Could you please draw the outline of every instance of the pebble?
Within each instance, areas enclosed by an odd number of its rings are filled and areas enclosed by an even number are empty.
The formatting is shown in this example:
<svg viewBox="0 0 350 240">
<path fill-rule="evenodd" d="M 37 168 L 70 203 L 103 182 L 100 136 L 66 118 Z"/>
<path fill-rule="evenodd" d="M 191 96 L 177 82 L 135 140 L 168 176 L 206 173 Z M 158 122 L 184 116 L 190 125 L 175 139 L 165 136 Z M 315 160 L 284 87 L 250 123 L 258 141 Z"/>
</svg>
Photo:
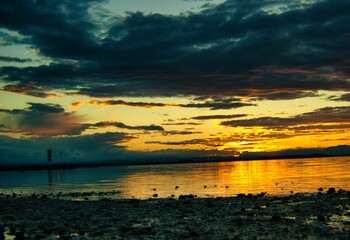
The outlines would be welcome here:
<svg viewBox="0 0 350 240">
<path fill-rule="evenodd" d="M 191 194 L 187 195 L 181 195 L 180 194 L 179 199 L 194 198 L 195 198 L 195 195 Z"/>
<path fill-rule="evenodd" d="M 336 192 L 335 188 L 333 187 L 332 187 L 328 189 L 327 194 L 335 194 Z"/>
<path fill-rule="evenodd" d="M 26 239 L 23 233 L 21 232 L 17 232 L 16 231 L 14 240 L 25 240 Z"/>
<path fill-rule="evenodd" d="M 122 226 L 120 229 L 121 232 L 126 233 L 132 235 L 137 235 L 135 236 L 144 235 L 149 235 L 155 233 L 155 230 L 153 226 Z"/>
<path fill-rule="evenodd" d="M 281 216 L 275 214 L 273 214 L 272 218 L 270 219 L 274 221 L 278 221 L 282 220 Z"/>
</svg>

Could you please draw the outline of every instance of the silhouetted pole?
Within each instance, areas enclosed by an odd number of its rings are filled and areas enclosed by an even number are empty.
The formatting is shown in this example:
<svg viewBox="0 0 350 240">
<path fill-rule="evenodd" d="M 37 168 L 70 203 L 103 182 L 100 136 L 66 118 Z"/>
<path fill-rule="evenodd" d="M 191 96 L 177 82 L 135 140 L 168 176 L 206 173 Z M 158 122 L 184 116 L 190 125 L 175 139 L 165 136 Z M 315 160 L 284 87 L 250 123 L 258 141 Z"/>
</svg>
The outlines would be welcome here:
<svg viewBox="0 0 350 240">
<path fill-rule="evenodd" d="M 52 172 L 51 168 L 49 169 L 48 170 L 48 186 L 51 187 L 52 185 Z"/>
<path fill-rule="evenodd" d="M 52 168 L 51 167 L 52 161 L 52 151 L 53 150 L 49 149 L 47 151 L 48 167 Z"/>
</svg>

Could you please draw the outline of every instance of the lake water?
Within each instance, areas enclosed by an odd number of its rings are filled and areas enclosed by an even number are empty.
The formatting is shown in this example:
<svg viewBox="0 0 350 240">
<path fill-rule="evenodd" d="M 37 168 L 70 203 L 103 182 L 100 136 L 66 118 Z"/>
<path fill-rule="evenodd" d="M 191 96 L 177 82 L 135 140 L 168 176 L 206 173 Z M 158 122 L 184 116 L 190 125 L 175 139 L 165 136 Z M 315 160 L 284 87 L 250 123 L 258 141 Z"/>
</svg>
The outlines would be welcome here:
<svg viewBox="0 0 350 240">
<path fill-rule="evenodd" d="M 234 196 L 239 193 L 255 193 L 266 192 L 270 195 L 281 195 L 300 192 L 317 192 L 317 188 L 322 187 L 326 189 L 332 187 L 350 190 L 350 157 L 335 157 L 333 158 L 319 158 L 276 160 L 243 161 L 229 162 L 158 165 L 130 166 L 107 167 L 84 169 L 41 171 L 0 172 L 0 192 L 7 193 L 13 192 L 27 194 L 35 193 L 82 192 L 121 191 L 113 197 L 122 198 L 137 198 L 142 199 L 149 198 L 157 192 L 159 198 L 164 198 L 173 195 L 178 196 L 182 194 L 194 194 L 200 197 Z"/>
</svg>

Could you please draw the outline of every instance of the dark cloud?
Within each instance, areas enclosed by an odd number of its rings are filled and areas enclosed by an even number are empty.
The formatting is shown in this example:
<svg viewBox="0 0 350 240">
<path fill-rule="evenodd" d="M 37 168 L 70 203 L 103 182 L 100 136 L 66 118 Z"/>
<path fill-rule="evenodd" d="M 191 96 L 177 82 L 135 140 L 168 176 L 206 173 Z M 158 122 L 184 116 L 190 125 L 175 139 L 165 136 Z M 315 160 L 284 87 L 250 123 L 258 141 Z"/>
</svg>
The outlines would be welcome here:
<svg viewBox="0 0 350 240">
<path fill-rule="evenodd" d="M 72 113 L 66 112 L 62 106 L 55 104 L 27 103 L 31 106 L 25 109 L 13 109 L 15 110 L 0 109 L 0 123 L 5 125 L 15 131 L 24 133 L 29 135 L 42 136 L 72 135 L 77 135 L 81 133 L 86 129 L 86 125 L 81 123 L 82 121 L 82 117 L 77 115 L 73 112 Z"/>
<path fill-rule="evenodd" d="M 103 121 L 104 122 L 100 122 L 93 124 L 92 125 L 92 126 L 97 127 L 107 127 L 112 126 L 114 127 L 127 129 L 132 130 L 137 130 L 154 131 L 164 131 L 164 128 L 160 126 L 156 125 L 140 126 L 129 126 L 123 123 L 119 122 L 115 122 Z"/>
<path fill-rule="evenodd" d="M 186 135 L 199 134 L 203 132 L 193 131 L 181 131 L 173 130 L 171 131 L 167 131 L 163 132 L 164 137 L 165 136 L 172 135 Z"/>
<path fill-rule="evenodd" d="M 65 112 L 65 110 L 61 105 L 57 104 L 49 104 L 35 103 L 29 102 L 27 103 L 31 106 L 27 109 L 34 112 L 52 113 L 61 113 Z"/>
<path fill-rule="evenodd" d="M 45 89 L 35 86 L 34 83 L 24 84 L 8 85 L 4 86 L 2 90 L 5 91 L 20 94 L 26 95 L 43 98 L 54 97 L 58 96 L 56 94 L 48 93 L 47 89 Z"/>
<path fill-rule="evenodd" d="M 232 115 L 212 115 L 196 116 L 191 118 L 191 119 L 198 120 L 203 120 L 220 119 L 225 119 L 238 118 L 245 117 L 248 115 L 246 114 L 234 114 Z"/>
<path fill-rule="evenodd" d="M 1 67 L 0 76 L 7 85 L 22 84 L 26 86 L 30 80 L 42 89 L 66 91 L 97 97 L 132 96 L 206 96 L 210 95 L 225 96 L 245 96 L 263 99 L 289 99 L 311 96 L 315 90 L 338 90 L 349 91 L 349 65 L 350 17 L 349 12 L 350 2 L 342 0 L 327 0 L 309 4 L 298 1 L 265 1 L 255 0 L 245 1 L 231 0 L 218 5 L 209 5 L 198 13 L 188 13 L 175 16 L 156 14 L 146 15 L 140 12 L 129 12 L 126 17 L 112 16 L 106 17 L 93 11 L 102 1 L 95 0 L 81 1 L 70 0 L 50 1 L 19 0 L 0 3 L 0 27 L 18 33 L 27 44 L 40 50 L 43 55 L 54 60 L 54 64 L 35 67 Z"/>
<path fill-rule="evenodd" d="M 178 126 L 187 125 L 195 125 L 193 126 L 198 125 L 202 125 L 202 123 L 194 122 L 172 122 L 170 123 L 163 123 L 162 125 Z"/>
<path fill-rule="evenodd" d="M 350 93 L 345 93 L 347 94 L 343 94 L 340 96 L 332 96 L 328 99 L 334 101 L 339 101 L 350 102 Z"/>
<path fill-rule="evenodd" d="M 225 126 L 236 127 L 240 126 L 243 127 L 254 127 L 258 126 L 268 128 L 286 128 L 304 124 L 311 124 L 334 123 L 345 123 L 349 122 L 350 111 L 350 107 L 325 107 L 314 111 L 286 118 L 274 117 L 264 117 L 258 118 L 237 120 L 233 120 L 221 122 L 221 125 Z"/>
<path fill-rule="evenodd" d="M 30 59 L 26 59 L 14 57 L 2 56 L 0 56 L 0 61 L 7 62 L 14 62 L 19 63 L 32 62 L 32 60 Z"/>
<path fill-rule="evenodd" d="M 30 106 L 25 109 L 15 109 L 11 110 L 5 109 L 0 109 L 0 123 L 3 129 L 2 132 L 9 131 L 22 133 L 35 136 L 50 136 L 73 135 L 78 135 L 87 129 L 92 128 L 101 128 L 111 126 L 124 129 L 132 130 L 155 131 L 164 131 L 163 127 L 157 125 L 135 126 L 130 126 L 120 122 L 100 122 L 93 124 L 83 123 L 83 117 L 78 115 L 74 112 L 66 112 L 62 106 L 57 104 L 48 104 L 27 102 Z"/>
<path fill-rule="evenodd" d="M 81 101 L 75 102 L 71 104 L 74 107 L 78 107 L 83 104 L 97 105 L 100 106 L 126 106 L 137 107 L 148 108 L 159 107 L 174 106 L 178 106 L 178 104 L 171 104 L 157 103 L 137 102 L 128 102 L 121 100 L 107 100 L 103 101 L 97 100 L 92 100 L 88 101 Z"/>
<path fill-rule="evenodd" d="M 203 139 L 193 139 L 189 140 L 175 142 L 169 141 L 147 141 L 144 143 L 149 144 L 154 144 L 171 145 L 189 145 L 206 144 L 207 142 L 207 140 Z"/>
<path fill-rule="evenodd" d="M 304 133 L 307 129 L 307 131 L 312 130 L 322 132 L 324 132 L 328 130 L 335 130 L 342 131 L 350 129 L 350 124 L 342 123 L 338 124 L 326 125 L 313 125 L 297 126 L 289 127 L 290 130 L 300 131 L 304 131 Z"/>
<path fill-rule="evenodd" d="M 268 93 L 256 94 L 255 98 L 256 98 L 259 100 L 287 100 L 301 98 L 310 97 L 314 97 L 319 95 L 315 92 L 303 91 L 290 91 L 288 92 L 276 92 Z"/>
<path fill-rule="evenodd" d="M 58 1 L 53 1 L 17 0 L 19 1 L 2 2 L 0 5 L 0 26 L 9 30 L 16 31 L 20 34 L 29 38 L 28 43 L 39 48 L 45 55 L 58 56 L 72 58 L 79 52 L 79 55 L 87 52 L 92 53 L 97 40 L 93 32 L 97 30 L 96 25 L 89 20 L 88 10 L 91 5 L 103 2 L 99 0 L 75 1 L 68 0 Z M 61 47 L 61 53 L 57 50 Z"/>
<path fill-rule="evenodd" d="M 183 0 L 181 1 L 192 2 L 210 2 L 213 0 Z"/>
<path fill-rule="evenodd" d="M 238 108 L 246 106 L 255 106 L 255 104 L 239 102 L 215 102 L 207 101 L 209 102 L 199 103 L 195 103 L 183 104 L 179 105 L 182 107 L 189 108 L 208 108 L 211 110 L 227 109 L 231 109 Z"/>
<path fill-rule="evenodd" d="M 171 103 L 159 103 L 137 102 L 128 102 L 121 100 L 107 100 L 103 101 L 97 100 L 91 100 L 89 101 L 80 101 L 72 103 L 72 107 L 78 107 L 83 104 L 86 104 L 102 106 L 123 106 L 140 107 L 144 108 L 165 107 L 172 107 L 195 108 L 208 108 L 211 110 L 227 109 L 238 108 L 246 106 L 256 106 L 253 104 L 249 103 L 237 102 L 239 101 L 233 102 L 225 100 L 209 101 L 201 102 L 197 102 L 185 104 Z"/>
</svg>

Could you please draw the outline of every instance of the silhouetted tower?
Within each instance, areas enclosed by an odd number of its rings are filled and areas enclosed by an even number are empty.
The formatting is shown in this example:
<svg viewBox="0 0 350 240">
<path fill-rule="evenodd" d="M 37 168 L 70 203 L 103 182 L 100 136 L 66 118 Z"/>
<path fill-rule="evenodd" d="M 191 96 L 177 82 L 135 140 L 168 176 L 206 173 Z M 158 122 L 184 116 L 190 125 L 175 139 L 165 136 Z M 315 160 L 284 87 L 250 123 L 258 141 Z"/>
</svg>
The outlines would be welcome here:
<svg viewBox="0 0 350 240">
<path fill-rule="evenodd" d="M 47 153 L 48 166 L 51 167 L 52 159 L 52 151 L 53 150 L 49 149 L 48 148 Z"/>
</svg>

